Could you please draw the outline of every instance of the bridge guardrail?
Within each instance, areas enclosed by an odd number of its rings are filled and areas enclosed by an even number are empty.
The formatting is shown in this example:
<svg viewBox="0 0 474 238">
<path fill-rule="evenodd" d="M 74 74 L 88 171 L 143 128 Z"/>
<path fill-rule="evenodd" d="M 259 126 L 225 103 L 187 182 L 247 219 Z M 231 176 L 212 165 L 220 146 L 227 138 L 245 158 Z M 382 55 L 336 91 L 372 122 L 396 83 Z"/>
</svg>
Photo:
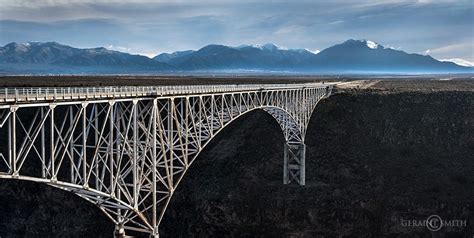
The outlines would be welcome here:
<svg viewBox="0 0 474 238">
<path fill-rule="evenodd" d="M 305 84 L 243 84 L 239 85 L 235 84 L 231 85 L 190 85 L 168 86 L 142 86 L 98 87 L 74 87 L 52 88 L 41 87 L 35 88 L 0 88 L 0 103 L 17 102 L 40 101 L 71 100 L 80 99 L 94 99 L 117 98 L 153 96 L 165 96 L 172 95 L 195 94 L 231 92 L 242 91 L 268 90 L 309 87 L 326 87 L 330 84 L 312 83 Z"/>
</svg>

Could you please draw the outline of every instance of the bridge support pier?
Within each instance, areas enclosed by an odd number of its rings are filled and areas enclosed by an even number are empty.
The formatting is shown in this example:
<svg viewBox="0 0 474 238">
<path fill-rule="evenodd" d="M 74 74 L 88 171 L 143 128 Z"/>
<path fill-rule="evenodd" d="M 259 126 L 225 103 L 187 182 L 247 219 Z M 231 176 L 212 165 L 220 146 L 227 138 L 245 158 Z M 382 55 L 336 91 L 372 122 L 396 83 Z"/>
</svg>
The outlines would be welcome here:
<svg viewBox="0 0 474 238">
<path fill-rule="evenodd" d="M 284 155 L 283 178 L 283 183 L 288 184 L 292 182 L 292 181 L 296 182 L 301 185 L 305 185 L 305 159 L 306 145 L 301 142 L 286 142 L 284 145 Z"/>
</svg>

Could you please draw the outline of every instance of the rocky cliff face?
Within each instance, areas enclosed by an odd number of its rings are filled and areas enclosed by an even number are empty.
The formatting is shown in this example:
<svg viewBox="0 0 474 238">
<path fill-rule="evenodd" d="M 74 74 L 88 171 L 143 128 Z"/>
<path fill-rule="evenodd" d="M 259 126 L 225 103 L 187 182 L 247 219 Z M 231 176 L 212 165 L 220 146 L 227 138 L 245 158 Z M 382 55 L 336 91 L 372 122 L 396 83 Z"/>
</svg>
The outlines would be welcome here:
<svg viewBox="0 0 474 238">
<path fill-rule="evenodd" d="M 320 103 L 313 115 L 306 138 L 307 150 L 307 185 L 303 187 L 293 184 L 285 186 L 282 182 L 283 137 L 278 126 L 269 115 L 259 111 L 247 114 L 225 129 L 203 152 L 193 165 L 176 192 L 161 226 L 161 237 L 385 237 L 471 237 L 474 233 L 474 173 L 474 92 L 400 92 L 356 91 L 338 94 Z M 41 185 L 22 182 L 0 180 L 0 237 L 40 236 L 44 237 L 87 236 L 110 237 L 114 226 L 92 205 L 72 195 Z M 467 220 L 466 227 L 446 227 L 437 232 L 431 232 L 425 227 L 406 227 L 400 220 L 423 220 L 434 213 L 445 219 Z"/>
<path fill-rule="evenodd" d="M 4 238 L 15 237 L 109 237 L 113 234 L 114 226 L 103 213 L 92 204 L 71 193 L 64 191 L 42 184 L 37 183 L 2 179 L 0 182 L 0 237 Z"/>
</svg>

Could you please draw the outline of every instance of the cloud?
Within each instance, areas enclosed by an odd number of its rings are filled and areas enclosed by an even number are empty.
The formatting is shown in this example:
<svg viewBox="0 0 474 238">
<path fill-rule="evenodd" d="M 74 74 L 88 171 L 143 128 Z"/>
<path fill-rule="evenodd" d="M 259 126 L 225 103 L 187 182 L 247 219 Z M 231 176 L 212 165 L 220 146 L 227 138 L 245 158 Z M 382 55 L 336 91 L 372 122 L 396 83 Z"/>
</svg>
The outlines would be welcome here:
<svg viewBox="0 0 474 238">
<path fill-rule="evenodd" d="M 327 1 L 323 0 L 297 0 L 289 2 L 245 0 L 241 1 L 221 0 L 208 0 L 204 1 L 192 0 L 161 0 L 157 1 L 143 0 L 122 1 L 116 0 L 0 0 L 0 39 L 0 43 L 5 44 L 11 41 L 55 41 L 79 47 L 118 46 L 128 49 L 133 53 L 167 52 L 186 49 L 197 49 L 211 43 L 231 45 L 273 43 L 293 48 L 322 49 L 350 38 L 361 39 L 371 39 L 384 45 L 402 46 L 407 52 L 421 52 L 431 48 L 431 53 L 444 58 L 453 58 L 458 57 L 474 61 L 474 56 L 467 55 L 472 47 L 439 49 L 446 46 L 473 42 L 472 19 L 474 12 L 471 0 L 452 1 L 384 0 Z"/>
<path fill-rule="evenodd" d="M 329 22 L 328 24 L 340 24 L 346 22 L 342 20 L 338 20 L 340 21 Z"/>
<path fill-rule="evenodd" d="M 440 61 L 448 62 L 452 62 L 459 65 L 469 67 L 474 67 L 474 62 L 469 61 L 464 59 L 458 58 L 454 58 L 450 59 L 441 59 Z"/>
<path fill-rule="evenodd" d="M 471 44 L 474 42 L 465 42 L 463 43 L 455 44 L 444 46 L 430 50 L 429 51 L 429 52 L 437 54 L 441 54 L 450 52 L 454 51 L 465 50 L 471 51 L 472 54 L 473 52 L 474 46 Z"/>
<path fill-rule="evenodd" d="M 473 45 L 471 40 L 467 41 L 448 45 L 439 47 L 438 48 L 430 49 L 428 53 L 432 56 L 439 59 L 444 59 L 461 58 L 467 61 L 474 61 L 474 45 Z"/>
<path fill-rule="evenodd" d="M 114 50 L 124 52 L 129 52 L 133 49 L 125 47 L 121 46 L 120 46 L 108 45 L 110 46 L 105 47 L 110 50 Z"/>
</svg>

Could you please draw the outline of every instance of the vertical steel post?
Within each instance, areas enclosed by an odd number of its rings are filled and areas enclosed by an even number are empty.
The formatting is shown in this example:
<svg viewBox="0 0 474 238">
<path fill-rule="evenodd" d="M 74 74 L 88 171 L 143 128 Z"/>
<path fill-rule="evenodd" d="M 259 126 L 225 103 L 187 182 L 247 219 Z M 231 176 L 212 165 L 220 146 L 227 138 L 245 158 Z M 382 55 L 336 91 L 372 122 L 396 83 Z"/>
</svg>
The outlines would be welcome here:
<svg viewBox="0 0 474 238">
<path fill-rule="evenodd" d="M 182 108 L 181 106 L 184 123 L 184 128 L 185 134 L 184 132 L 185 141 L 184 146 L 185 144 L 184 152 L 185 150 L 185 154 L 183 155 L 186 169 L 189 167 L 189 163 L 188 159 L 189 149 L 189 114 L 190 114 L 189 110 L 190 104 L 189 97 L 186 97 L 182 102 Z"/>
<path fill-rule="evenodd" d="M 56 105 L 52 104 L 50 106 L 50 147 L 51 171 L 51 177 L 52 181 L 56 181 L 55 162 L 55 149 L 56 151 L 55 144 L 55 136 L 54 138 L 55 130 L 55 122 L 54 117 L 55 113 L 55 106 Z"/>
<path fill-rule="evenodd" d="M 138 165 L 137 167 L 138 161 L 138 153 L 137 149 L 138 137 L 138 131 L 137 133 L 138 127 L 137 122 L 138 104 L 137 100 L 133 100 L 133 118 L 132 116 L 133 124 L 133 156 L 132 160 L 133 168 L 132 172 L 133 180 L 133 207 L 138 210 L 138 181 L 137 177 L 138 173 Z"/>
<path fill-rule="evenodd" d="M 110 182 L 110 186 L 109 190 L 113 198 L 114 196 L 115 198 L 114 183 L 114 123 L 115 115 L 114 108 L 115 102 L 113 101 L 109 101 L 110 112 L 109 119 L 109 133 L 108 131 L 109 139 L 108 145 L 109 149 L 109 169 L 110 177 L 109 175 Z"/>
<path fill-rule="evenodd" d="M 284 156 L 283 173 L 283 184 L 289 184 L 289 178 L 288 163 L 289 157 L 288 159 L 289 153 L 288 154 L 289 150 L 288 145 L 285 141 L 284 146 Z"/>
<path fill-rule="evenodd" d="M 200 95 L 197 100 L 198 100 L 198 118 L 199 132 L 198 139 L 199 149 L 203 148 L 202 147 L 202 133 L 203 125 L 204 121 L 202 117 L 202 109 L 203 99 L 201 95 Z"/>
<path fill-rule="evenodd" d="M 96 151 L 99 146 L 99 140 L 102 138 L 99 138 L 99 132 L 100 134 L 99 127 L 99 110 L 98 108 L 99 104 L 95 103 L 93 107 L 93 111 L 94 131 L 94 144 L 96 147 Z M 95 172 L 95 188 L 99 190 L 99 159 L 96 157 L 96 159 L 94 159 L 90 162 L 95 161 L 93 165 L 90 166 L 94 166 Z M 93 90 L 93 97 L 95 97 L 95 90 Z M 95 151 L 94 155 L 95 156 L 93 157 L 97 156 Z"/>
<path fill-rule="evenodd" d="M 11 124 L 10 131 L 12 143 L 11 141 L 10 145 L 11 153 L 10 164 L 12 171 L 13 176 L 18 176 L 18 172 L 16 167 L 17 161 L 17 154 L 16 135 L 17 137 L 16 130 L 16 120 L 17 114 L 16 116 L 17 107 L 11 107 L 11 121 L 10 119 Z"/>
<path fill-rule="evenodd" d="M 73 148 L 74 140 L 70 141 L 69 141 L 68 145 L 69 147 L 70 165 L 70 177 L 71 183 L 74 183 L 74 159 Z M 69 109 L 69 126 L 72 127 L 74 123 L 73 114 L 73 108 L 72 105 Z M 71 133 L 71 139 L 74 135 L 74 130 L 72 130 Z M 79 110 L 78 114 L 80 112 Z"/>
<path fill-rule="evenodd" d="M 210 128 L 210 135 L 208 136 L 212 137 L 214 133 L 213 131 L 214 127 L 214 108 L 215 100 L 214 95 L 211 95 L 211 113 L 210 118 L 211 116 L 210 121 L 211 121 Z"/>
<path fill-rule="evenodd" d="M 153 205 L 152 216 L 153 216 L 152 221 L 154 231 L 153 231 L 155 235 L 158 235 L 157 212 L 157 110 L 158 112 L 157 105 L 157 100 L 156 97 L 153 101 L 152 116 L 152 137 L 153 135 L 152 142 L 152 162 L 153 166 L 152 175 L 153 176 L 152 183 L 152 193 L 153 191 L 152 198 Z"/>
<path fill-rule="evenodd" d="M 46 154 L 45 135 L 45 125 L 43 124 L 41 128 L 41 137 L 40 141 L 41 145 L 41 149 L 42 173 L 42 178 L 46 178 L 47 171 L 46 164 Z M 42 107 L 40 108 L 41 112 L 41 118 L 44 118 L 45 114 L 44 113 L 44 107 Z"/>
<path fill-rule="evenodd" d="M 8 119 L 8 172 L 9 174 L 12 173 L 12 163 L 13 159 L 12 154 L 12 129 L 13 131 L 12 124 L 12 119 L 11 114 L 10 117 Z"/>
<path fill-rule="evenodd" d="M 305 163 L 306 145 L 302 143 L 299 146 L 298 151 L 299 149 L 299 154 L 298 152 L 300 163 L 300 168 L 299 170 L 300 174 L 300 179 L 299 184 L 303 186 L 305 185 Z"/>
<path fill-rule="evenodd" d="M 169 188 L 171 193 L 173 192 L 174 184 L 174 137 L 173 133 L 174 127 L 174 123 L 173 116 L 175 108 L 174 98 L 170 98 L 168 101 L 168 123 L 168 141 L 167 141 L 169 148 L 169 155 L 168 159 L 169 165 L 169 175 L 168 173 L 169 179 Z"/>
<path fill-rule="evenodd" d="M 221 96 L 221 109 L 220 114 L 221 114 L 219 117 L 219 111 L 218 114 L 218 118 L 220 118 L 220 126 L 218 127 L 222 127 L 224 124 L 224 115 L 225 99 L 225 94 L 224 94 L 222 95 Z"/>
<path fill-rule="evenodd" d="M 83 181 L 83 185 L 86 189 L 89 186 L 87 176 L 87 105 L 86 103 L 82 103 L 83 112 L 82 119 L 82 165 Z"/>
<path fill-rule="evenodd" d="M 117 180 L 119 179 L 120 173 L 121 168 L 120 167 L 121 164 L 117 162 L 121 159 L 120 158 L 123 148 L 121 145 L 120 140 L 121 136 L 120 135 L 120 131 L 124 129 L 121 127 L 120 120 L 124 115 L 123 110 L 119 109 L 122 107 L 117 106 L 116 115 L 117 124 L 116 125 L 117 127 L 115 131 L 116 131 L 116 145 L 115 147 L 117 151 L 116 153 L 117 167 Z M 113 190 L 117 199 L 117 200 L 121 201 L 122 191 L 114 184 Z M 118 208 L 117 209 L 117 222 L 123 226 L 123 224 L 122 209 Z M 129 138 L 124 138 L 121 140 L 125 140 Z M 118 105 L 123 105 L 123 103 L 122 103 Z"/>
</svg>

